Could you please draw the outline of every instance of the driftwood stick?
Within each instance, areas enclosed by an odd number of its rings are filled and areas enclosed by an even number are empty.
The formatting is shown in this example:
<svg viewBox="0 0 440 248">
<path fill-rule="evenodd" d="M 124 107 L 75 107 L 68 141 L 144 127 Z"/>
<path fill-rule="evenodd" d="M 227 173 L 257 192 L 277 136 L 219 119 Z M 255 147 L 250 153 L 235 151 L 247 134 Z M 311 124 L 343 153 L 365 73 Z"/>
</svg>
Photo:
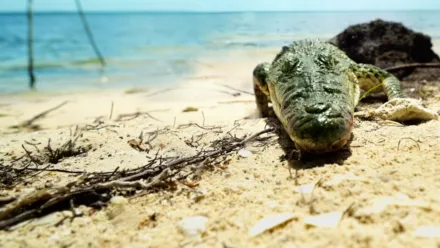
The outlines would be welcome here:
<svg viewBox="0 0 440 248">
<path fill-rule="evenodd" d="M 222 86 L 236 91 L 242 93 L 250 95 L 254 95 L 255 94 L 248 91 L 243 90 L 235 88 L 225 84 L 219 84 Z"/>
<path fill-rule="evenodd" d="M 127 121 L 132 120 L 142 115 L 146 115 L 152 119 L 160 122 L 162 121 L 154 117 L 148 112 L 134 112 L 136 113 L 120 114 L 115 121 L 119 122 L 122 121 Z"/>
<path fill-rule="evenodd" d="M 29 85 L 31 89 L 35 89 L 35 81 L 36 81 L 34 73 L 34 67 L 33 46 L 33 12 L 32 8 L 33 2 L 32 0 L 28 0 L 28 9 L 27 13 L 28 25 L 28 68 L 29 80 Z"/>
<path fill-rule="evenodd" d="M 101 183 L 91 187 L 94 189 L 100 189 L 121 188 L 140 188 L 144 190 L 146 190 L 154 187 L 160 183 L 170 175 L 170 171 L 169 169 L 165 169 L 158 175 L 151 180 L 151 182 L 147 183 L 144 182 L 140 180 L 131 182 L 122 180 L 116 180 L 104 183 Z"/>
<path fill-rule="evenodd" d="M 158 185 L 170 175 L 170 169 L 165 169 L 158 175 L 151 180 L 151 182 L 147 183 L 140 181 L 128 182 L 116 180 L 105 183 L 101 183 L 69 192 L 71 186 L 67 185 L 67 186 L 58 188 L 50 191 L 48 190 L 41 190 L 32 194 L 30 197 L 21 198 L 18 202 L 12 202 L 2 209 L 0 209 L 0 230 L 4 229 L 21 222 L 35 217 L 49 208 L 55 205 L 70 199 L 76 196 L 86 193 L 91 193 L 98 190 L 117 188 L 121 189 L 124 188 L 140 188 L 146 190 L 154 187 Z M 45 200 L 48 200 L 40 207 L 35 209 L 31 209 L 15 216 L 12 215 L 21 209 Z M 14 217 L 8 219 L 9 215 Z"/>
<path fill-rule="evenodd" d="M 43 201 L 49 199 L 53 194 L 54 193 L 59 193 L 57 192 L 52 192 L 45 189 L 30 194 L 30 195 L 20 198 L 16 201 L 10 203 L 0 210 L 0 220 L 4 220 L 8 218 L 9 216 L 13 215 L 14 212 L 20 209 L 33 204 L 39 201 Z"/>
<path fill-rule="evenodd" d="M 440 68 L 440 63 L 411 63 L 409 64 L 405 64 L 393 66 L 383 69 L 390 72 L 397 71 L 402 69 L 419 68 Z"/>
<path fill-rule="evenodd" d="M 38 210 L 29 210 L 31 211 L 27 211 L 14 217 L 3 221 L 0 221 L 0 230 L 7 228 L 19 223 L 30 219 L 38 215 Z"/>
<path fill-rule="evenodd" d="M 28 120 L 24 122 L 19 126 L 23 127 L 27 127 L 31 126 L 34 122 L 44 117 L 48 114 L 60 108 L 66 104 L 68 103 L 68 101 L 64 101 L 64 102 L 52 108 L 42 112 L 39 114 Z"/>
<path fill-rule="evenodd" d="M 114 106 L 114 102 L 112 100 L 111 104 L 111 108 L 109 118 L 109 120 L 111 120 L 113 115 Z"/>
<path fill-rule="evenodd" d="M 101 65 L 103 69 L 106 65 L 106 63 L 94 39 L 93 35 L 89 26 L 87 20 L 83 11 L 82 6 L 80 0 L 75 0 L 76 5 L 82 22 L 88 38 L 101 64 Z"/>
<path fill-rule="evenodd" d="M 77 175 L 86 173 L 88 172 L 84 171 L 78 171 L 74 170 L 70 171 L 71 170 L 55 169 L 51 169 L 47 168 L 49 169 L 45 169 L 43 170 L 46 172 L 56 172 L 70 174 L 75 174 Z M 34 171 L 42 171 L 43 169 L 39 168 L 32 167 L 22 168 L 18 168 L 14 167 L 11 169 L 19 171 L 21 170 Z M 89 174 L 96 174 L 94 173 L 87 173 Z M 98 174 L 99 174 L 99 172 L 95 173 Z"/>
<path fill-rule="evenodd" d="M 16 200 L 16 198 L 11 196 L 0 196 L 0 207 L 11 202 Z"/>
</svg>

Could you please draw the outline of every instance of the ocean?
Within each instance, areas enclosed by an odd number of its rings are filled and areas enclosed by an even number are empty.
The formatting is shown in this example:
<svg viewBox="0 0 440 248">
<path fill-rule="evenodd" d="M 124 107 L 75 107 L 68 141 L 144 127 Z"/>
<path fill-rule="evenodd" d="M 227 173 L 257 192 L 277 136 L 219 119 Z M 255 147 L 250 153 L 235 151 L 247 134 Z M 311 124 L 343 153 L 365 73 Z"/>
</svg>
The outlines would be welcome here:
<svg viewBox="0 0 440 248">
<path fill-rule="evenodd" d="M 154 85 L 170 85 L 192 74 L 198 58 L 208 56 L 220 58 L 226 51 L 243 50 L 255 50 L 278 47 L 297 39 L 309 38 L 328 39 L 343 31 L 347 26 L 380 18 L 384 20 L 401 22 L 409 28 L 430 35 L 433 40 L 440 40 L 440 11 L 402 11 L 398 12 L 325 12 L 215 13 L 87 13 L 86 16 L 97 43 L 108 64 L 105 70 L 101 75 L 99 62 L 88 40 L 80 19 L 77 13 L 35 13 L 34 18 L 34 41 L 35 73 L 37 77 L 37 89 L 42 92 L 69 92 L 81 90 L 103 89 L 121 87 L 146 87 Z M 0 94 L 10 94 L 28 91 L 27 59 L 27 21 L 25 13 L 1 13 L 0 21 Z M 102 82 L 102 74 L 109 78 L 107 83 Z"/>
</svg>

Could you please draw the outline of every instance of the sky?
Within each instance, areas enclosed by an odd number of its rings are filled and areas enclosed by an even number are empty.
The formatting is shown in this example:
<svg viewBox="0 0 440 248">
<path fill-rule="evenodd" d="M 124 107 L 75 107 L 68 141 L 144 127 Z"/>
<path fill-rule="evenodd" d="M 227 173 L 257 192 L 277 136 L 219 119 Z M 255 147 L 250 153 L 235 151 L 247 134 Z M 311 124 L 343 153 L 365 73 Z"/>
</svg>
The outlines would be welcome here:
<svg viewBox="0 0 440 248">
<path fill-rule="evenodd" d="M 81 0 L 84 10 L 89 11 L 200 11 L 204 12 L 233 11 L 342 11 L 383 10 L 409 10 L 416 9 L 431 10 L 435 9 L 440 10 L 440 0 Z M 35 11 L 73 11 L 76 9 L 75 4 L 75 0 L 33 0 Z M 4 12 L 13 11 L 25 11 L 27 0 L 0 0 L 0 11 Z"/>
</svg>

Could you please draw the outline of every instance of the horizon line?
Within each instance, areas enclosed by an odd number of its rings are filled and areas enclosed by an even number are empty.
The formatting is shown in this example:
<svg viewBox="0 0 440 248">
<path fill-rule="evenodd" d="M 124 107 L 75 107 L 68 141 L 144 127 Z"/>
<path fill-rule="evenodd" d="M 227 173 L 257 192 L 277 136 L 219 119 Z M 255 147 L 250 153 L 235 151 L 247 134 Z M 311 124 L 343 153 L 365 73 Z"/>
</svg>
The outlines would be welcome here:
<svg viewBox="0 0 440 248">
<path fill-rule="evenodd" d="M 84 13 L 92 13 L 90 14 L 99 13 L 163 13 L 178 13 L 201 14 L 217 14 L 240 13 L 309 13 L 313 12 L 318 13 L 345 12 L 404 12 L 423 11 L 432 12 L 436 11 L 440 11 L 440 9 L 384 9 L 380 10 L 374 9 L 366 9 L 362 10 L 243 10 L 221 11 L 208 11 L 186 10 L 84 10 Z M 77 10 L 34 10 L 33 13 L 54 14 L 61 13 L 77 13 Z M 27 13 L 27 10 L 0 10 L 0 14 L 20 14 Z"/>
</svg>

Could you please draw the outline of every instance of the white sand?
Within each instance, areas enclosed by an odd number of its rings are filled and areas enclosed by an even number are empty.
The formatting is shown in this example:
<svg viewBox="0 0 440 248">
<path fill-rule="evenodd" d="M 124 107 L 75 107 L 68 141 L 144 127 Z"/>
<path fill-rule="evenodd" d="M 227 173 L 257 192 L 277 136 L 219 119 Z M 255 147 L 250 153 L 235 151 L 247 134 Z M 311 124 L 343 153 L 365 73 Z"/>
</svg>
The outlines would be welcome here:
<svg viewBox="0 0 440 248">
<path fill-rule="evenodd" d="M 424 231 L 419 227 L 432 226 L 439 228 L 440 210 L 440 120 L 411 126 L 396 126 L 357 120 L 350 155 L 347 159 L 328 159 L 314 160 L 306 165 L 312 168 L 297 171 L 294 178 L 290 178 L 287 162 L 279 160 L 285 153 L 277 141 L 265 148 L 252 146 L 245 148 L 254 154 L 246 159 L 233 154 L 230 163 L 221 168 L 203 172 L 198 186 L 193 189 L 178 183 L 176 190 L 128 198 L 128 203 L 113 204 L 99 212 L 80 206 L 85 216 L 54 226 L 59 219 L 54 215 L 20 227 L 8 232 L 0 230 L 0 247 L 324 247 L 436 247 L 440 245 L 440 235 L 432 228 L 435 237 L 417 237 Z M 99 171 L 137 167 L 147 162 L 146 153 L 134 150 L 126 143 L 142 131 L 146 132 L 169 126 L 176 134 L 161 134 L 152 144 L 155 150 L 161 145 L 168 154 L 185 156 L 196 152 L 183 141 L 194 135 L 209 133 L 200 141 L 202 145 L 225 135 L 236 123 L 240 126 L 233 132 L 239 136 L 264 130 L 266 123 L 264 119 L 245 119 L 255 113 L 254 97 L 243 93 L 239 96 L 231 96 L 236 92 L 219 84 L 224 84 L 246 91 L 252 91 L 251 73 L 256 61 L 270 60 L 274 54 L 264 50 L 258 55 L 244 52 L 236 57 L 245 58 L 232 63 L 234 54 L 224 63 L 213 64 L 208 60 L 200 61 L 200 73 L 188 79 L 173 90 L 151 95 L 164 89 L 151 89 L 135 94 L 129 94 L 119 91 L 52 96 L 32 96 L 3 98 L 0 113 L 10 116 L 0 117 L 0 158 L 7 162 L 23 153 L 21 146 L 25 141 L 40 142 L 38 146 L 41 150 L 50 137 L 54 147 L 67 138 L 72 125 L 92 124 L 95 119 L 102 116 L 102 120 L 117 127 L 86 132 L 80 143 L 94 148 L 85 156 L 67 158 L 53 167 L 75 170 Z M 4 194 L 15 195 L 51 184 L 58 185 L 75 179 L 71 176 L 57 173 L 43 173 L 24 186 L 0 191 Z M 255 237 L 250 237 L 247 232 L 262 218 L 275 213 L 293 213 L 295 217 L 285 224 Z M 55 106 L 67 99 L 69 103 L 35 123 L 47 130 L 30 133 L 24 132 L 13 134 L 9 126 L 18 124 L 40 112 Z M 344 211 L 353 206 L 336 227 L 310 227 L 303 222 L 303 218 L 335 211 Z M 207 218 L 205 229 L 200 237 L 189 237 L 180 231 L 179 222 L 184 218 L 199 215 Z M 178 125 L 190 122 L 207 125 L 226 125 L 218 135 L 196 127 L 177 129 Z M 144 115 L 130 121 L 116 122 L 117 115 L 146 110 L 160 122 Z M 434 87 L 433 94 L 425 101 L 428 107 L 436 111 L 440 110 L 440 91 Z M 297 186 L 319 182 L 323 183 L 316 187 L 312 194 L 298 193 Z M 410 202 L 405 206 L 397 206 L 383 197 L 397 197 L 398 202 Z M 198 107 L 196 112 L 181 112 L 188 106 Z M 113 118 L 109 120 L 112 101 L 114 105 Z M 150 219 L 153 214 L 157 220 Z"/>
</svg>

